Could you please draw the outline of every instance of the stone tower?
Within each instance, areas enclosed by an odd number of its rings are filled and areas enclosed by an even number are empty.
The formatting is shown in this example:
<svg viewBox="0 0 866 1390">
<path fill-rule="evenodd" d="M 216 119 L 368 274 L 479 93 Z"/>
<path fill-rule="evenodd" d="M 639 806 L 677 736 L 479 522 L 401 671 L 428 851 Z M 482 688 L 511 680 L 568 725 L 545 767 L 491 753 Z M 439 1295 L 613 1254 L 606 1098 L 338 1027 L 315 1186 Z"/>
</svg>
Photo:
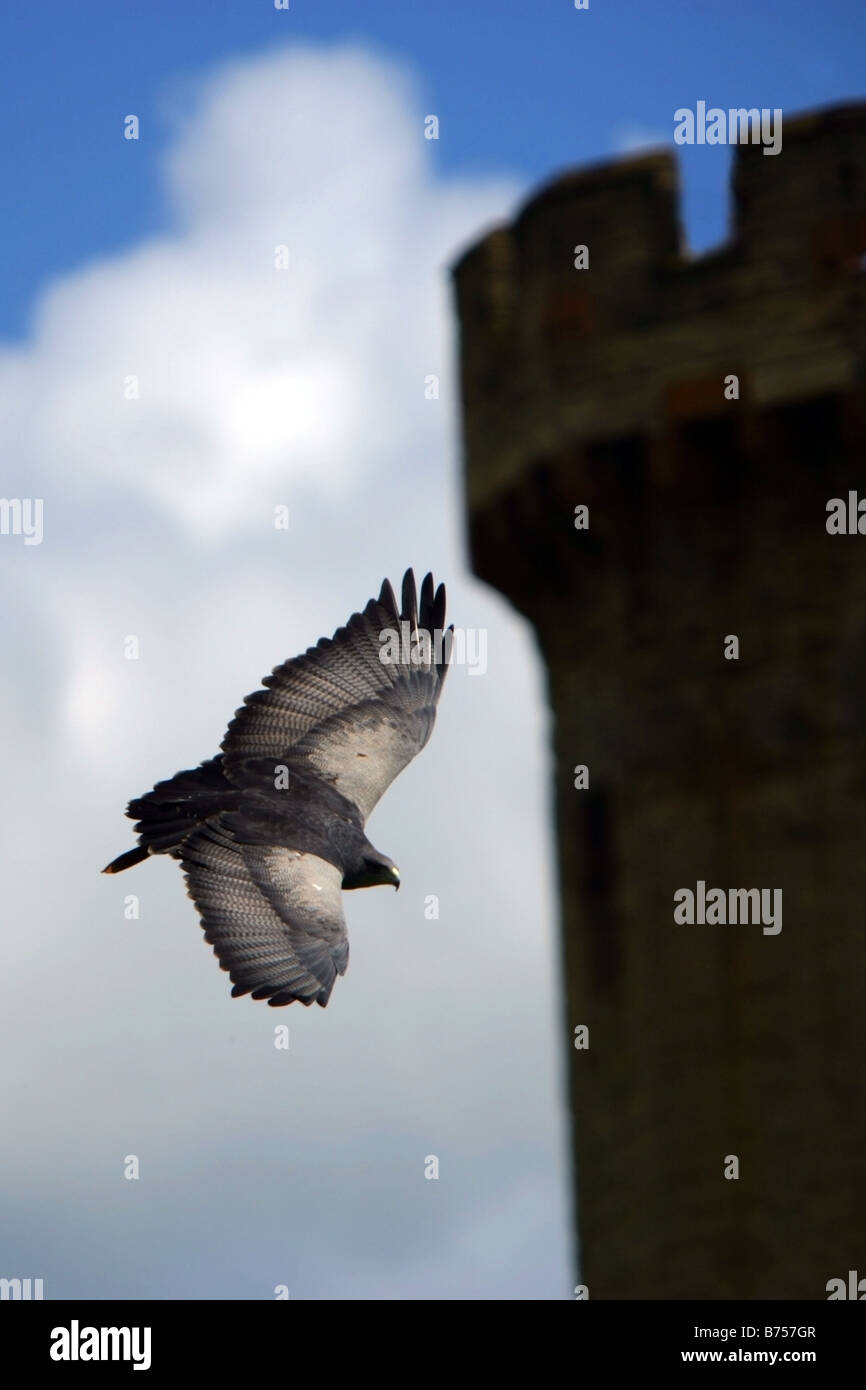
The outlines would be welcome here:
<svg viewBox="0 0 866 1390">
<path fill-rule="evenodd" d="M 681 249 L 676 161 L 665 151 L 564 174 L 532 197 L 511 225 L 494 230 L 464 255 L 454 271 L 460 323 L 467 499 L 472 567 L 533 623 L 546 665 L 555 724 L 553 759 L 562 915 L 562 952 L 581 1276 L 591 1298 L 826 1299 L 828 1280 L 866 1269 L 866 535 L 829 535 L 827 503 L 855 491 L 866 500 L 866 103 L 787 120 L 781 154 L 744 144 L 734 150 L 732 232 L 725 246 L 696 259 Z M 683 925 L 674 921 L 675 892 L 782 889 L 781 931 L 757 922 Z M 589 1048 L 571 1046 L 576 1026 L 589 1026 Z M 588 247 L 589 269 L 575 269 L 576 246 Z M 589 786 L 575 789 L 577 765 L 587 765 Z M 576 507 L 588 507 L 588 528 L 576 529 Z"/>
</svg>

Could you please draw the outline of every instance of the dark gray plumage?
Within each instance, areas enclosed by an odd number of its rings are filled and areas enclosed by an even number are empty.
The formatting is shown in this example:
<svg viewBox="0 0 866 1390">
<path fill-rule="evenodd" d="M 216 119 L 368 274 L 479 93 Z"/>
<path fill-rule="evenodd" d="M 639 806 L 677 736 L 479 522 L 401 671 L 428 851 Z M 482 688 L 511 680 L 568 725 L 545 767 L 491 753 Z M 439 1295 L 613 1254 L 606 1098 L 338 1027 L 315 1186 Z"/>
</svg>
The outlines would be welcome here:
<svg viewBox="0 0 866 1390">
<path fill-rule="evenodd" d="M 166 853 L 180 860 L 207 939 L 233 982 L 232 996 L 248 993 L 273 1005 L 327 1003 L 337 974 L 346 972 L 349 950 L 340 891 L 386 883 L 399 887 L 397 867 L 371 845 L 364 832 L 365 821 L 387 787 L 428 741 L 448 663 L 452 628 L 444 633 L 445 591 L 428 573 L 422 584 L 419 610 L 413 571 L 404 575 L 401 607 L 386 579 L 378 596 L 333 635 L 275 669 L 235 714 L 217 756 L 158 785 L 128 805 L 126 814 L 137 821 L 139 847 L 116 858 L 103 872 L 120 872 L 153 854 Z M 382 662 L 382 634 L 390 629 L 401 637 L 401 660 Z"/>
</svg>

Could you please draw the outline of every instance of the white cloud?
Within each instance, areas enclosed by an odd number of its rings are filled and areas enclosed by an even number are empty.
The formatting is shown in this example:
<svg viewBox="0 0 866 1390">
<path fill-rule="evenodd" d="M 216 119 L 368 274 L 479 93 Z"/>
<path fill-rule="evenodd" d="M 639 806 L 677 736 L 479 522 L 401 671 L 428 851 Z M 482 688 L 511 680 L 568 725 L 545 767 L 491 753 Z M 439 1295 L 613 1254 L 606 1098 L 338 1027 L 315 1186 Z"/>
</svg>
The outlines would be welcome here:
<svg viewBox="0 0 866 1390">
<path fill-rule="evenodd" d="M 507 204 L 513 190 L 500 180 L 442 190 L 433 178 L 420 107 L 410 105 L 409 83 L 398 70 L 355 50 L 329 55 L 301 49 L 230 67 L 202 89 L 200 110 L 180 131 L 167 163 L 180 223 L 172 234 L 49 286 L 37 310 L 35 339 L 24 359 L 8 359 L 0 380 L 10 390 L 9 429 L 40 417 L 33 442 L 40 460 L 57 481 L 71 475 L 78 486 L 112 480 L 164 507 L 184 524 L 214 534 L 257 519 L 260 498 L 279 480 L 283 490 L 299 480 L 314 480 L 318 490 L 357 491 L 387 477 L 388 452 L 423 433 L 431 413 L 420 389 L 425 374 L 442 370 L 445 340 L 436 273 L 461 236 Z M 288 249 L 288 268 L 275 268 L 276 247 Z M 139 399 L 126 399 L 125 382 L 136 376 Z"/>
<path fill-rule="evenodd" d="M 268 1296 L 252 1201 L 292 1236 L 281 1257 L 312 1296 L 392 1296 L 443 1296 L 466 1285 L 463 1228 L 515 1266 L 487 1272 L 476 1296 L 567 1296 L 558 1085 L 560 1033 L 539 673 L 529 635 L 494 596 L 463 576 L 448 266 L 456 249 L 510 208 L 518 191 L 511 181 L 437 179 L 412 83 L 404 71 L 359 49 L 324 51 L 297 47 L 209 74 L 166 159 L 176 223 L 160 238 L 46 285 L 30 343 L 0 356 L 0 446 L 11 461 L 5 492 L 45 497 L 44 544 L 25 550 L 15 537 L 0 538 L 3 577 L 16 592 L 3 690 L 6 783 L 14 788 L 4 826 L 4 912 L 13 938 L 0 990 L 7 1091 L 20 1119 L 4 1157 L 23 1197 L 6 1257 L 46 1277 L 46 1294 L 184 1295 L 184 1269 L 211 1270 L 188 1296 Z M 353 959 L 325 1014 L 232 1002 L 171 862 L 151 863 L 111 881 L 97 871 L 132 838 L 122 805 L 155 781 L 214 752 L 234 708 L 270 667 L 332 629 L 407 564 L 443 573 L 456 622 L 490 629 L 488 675 L 450 674 L 434 742 L 377 809 L 370 837 L 402 864 L 402 894 L 356 893 L 347 902 Z M 441 1220 L 412 1234 L 431 1187 L 419 1177 L 423 1155 L 442 1148 Z M 84 1268 L 62 1232 L 73 1202 L 107 1253 Z M 237 1164 L 247 1187 L 235 1218 L 225 1218 L 221 1172 Z M 393 1255 L 369 1253 L 366 1221 L 395 1225 Z M 142 1149 L 134 1218 L 120 1159 Z M 293 1051 L 274 1062 L 274 1023 L 290 1023 Z M 526 1194 L 509 1233 L 496 1229 L 511 1193 Z M 427 892 L 442 897 L 441 922 L 424 921 Z M 289 532 L 273 530 L 275 504 L 290 506 Z M 441 376 L 441 400 L 424 400 L 424 377 Z M 209 1230 L 225 1225 L 231 1247 L 211 1250 Z M 140 896 L 140 920 L 123 918 L 125 894 Z M 139 637 L 140 660 L 123 660 L 123 639 Z M 289 246 L 289 270 L 274 269 L 274 247 Z M 135 1221 L 136 1267 L 121 1255 Z M 124 378 L 138 376 L 140 399 L 124 399 Z"/>
<path fill-rule="evenodd" d="M 665 133 L 652 128 L 631 122 L 627 122 L 616 127 L 612 136 L 612 148 L 615 154 L 628 154 L 651 149 L 663 148 L 672 144 L 673 122 L 670 131 Z"/>
</svg>

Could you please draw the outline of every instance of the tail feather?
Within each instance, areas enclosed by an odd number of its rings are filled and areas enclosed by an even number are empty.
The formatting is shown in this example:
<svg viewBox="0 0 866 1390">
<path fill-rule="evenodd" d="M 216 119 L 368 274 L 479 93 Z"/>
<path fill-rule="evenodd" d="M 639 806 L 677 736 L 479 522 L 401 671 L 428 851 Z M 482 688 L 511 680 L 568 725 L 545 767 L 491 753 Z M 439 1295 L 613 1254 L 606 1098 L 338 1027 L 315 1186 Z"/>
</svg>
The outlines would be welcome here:
<svg viewBox="0 0 866 1390">
<path fill-rule="evenodd" d="M 119 856 L 103 869 L 103 873 L 112 874 L 124 871 L 148 857 L 149 853 L 148 848 L 139 846 Z"/>
<path fill-rule="evenodd" d="M 120 872 L 142 861 L 150 854 L 167 853 L 176 855 L 187 836 L 209 817 L 232 805 L 233 790 L 222 772 L 222 759 L 218 756 L 191 770 L 184 771 L 158 784 L 149 792 L 129 802 L 126 815 L 137 821 L 135 828 L 140 840 L 139 846 L 113 860 L 103 872 L 110 873 Z"/>
</svg>

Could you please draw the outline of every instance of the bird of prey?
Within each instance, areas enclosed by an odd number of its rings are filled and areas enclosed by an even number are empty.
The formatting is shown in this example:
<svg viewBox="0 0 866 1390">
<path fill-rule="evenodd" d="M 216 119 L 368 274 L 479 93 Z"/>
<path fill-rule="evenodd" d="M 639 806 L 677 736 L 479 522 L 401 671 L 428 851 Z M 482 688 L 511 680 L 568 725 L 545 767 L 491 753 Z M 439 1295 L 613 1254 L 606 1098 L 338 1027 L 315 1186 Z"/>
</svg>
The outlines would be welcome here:
<svg viewBox="0 0 866 1390">
<path fill-rule="evenodd" d="M 374 848 L 363 832 L 366 820 L 386 788 L 429 740 L 448 664 L 453 628 L 444 633 L 445 590 L 427 574 L 418 599 L 411 569 L 404 576 L 400 607 L 387 579 L 378 595 L 333 635 L 277 667 L 234 715 L 218 754 L 195 769 L 180 772 L 128 804 L 126 815 L 137 821 L 138 847 L 119 856 L 102 872 L 115 874 L 157 853 L 179 859 L 208 942 L 233 982 L 232 997 L 247 994 L 273 1005 L 327 1003 L 337 976 L 346 972 L 349 952 L 341 890 L 400 882 L 395 863 Z"/>
</svg>

